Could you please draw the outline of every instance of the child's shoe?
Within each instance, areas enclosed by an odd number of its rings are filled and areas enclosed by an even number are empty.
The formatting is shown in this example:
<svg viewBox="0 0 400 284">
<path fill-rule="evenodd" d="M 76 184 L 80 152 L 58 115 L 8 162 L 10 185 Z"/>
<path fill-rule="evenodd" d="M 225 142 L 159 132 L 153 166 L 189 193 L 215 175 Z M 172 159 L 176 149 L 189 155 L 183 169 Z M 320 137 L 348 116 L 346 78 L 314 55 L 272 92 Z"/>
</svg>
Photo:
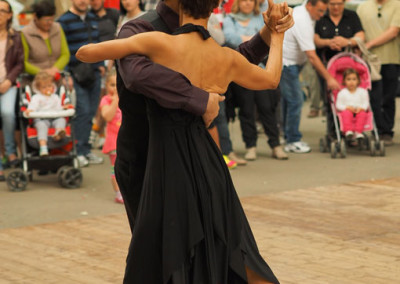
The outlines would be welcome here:
<svg viewBox="0 0 400 284">
<path fill-rule="evenodd" d="M 365 136 L 361 133 L 356 132 L 356 139 L 363 139 L 364 137 Z"/>
<path fill-rule="evenodd" d="M 345 134 L 346 140 L 350 141 L 351 140 L 353 139 L 353 135 L 354 135 L 353 131 L 346 131 Z"/>
<path fill-rule="evenodd" d="M 123 204 L 124 202 L 123 198 L 120 191 L 116 192 L 115 202 L 118 203 Z"/>
<path fill-rule="evenodd" d="M 45 156 L 49 155 L 49 154 L 47 146 L 40 146 L 39 153 L 40 156 Z"/>
<path fill-rule="evenodd" d="M 235 161 L 231 160 L 225 155 L 223 155 L 224 160 L 226 164 L 229 169 L 233 169 L 237 167 L 237 163 Z"/>
</svg>

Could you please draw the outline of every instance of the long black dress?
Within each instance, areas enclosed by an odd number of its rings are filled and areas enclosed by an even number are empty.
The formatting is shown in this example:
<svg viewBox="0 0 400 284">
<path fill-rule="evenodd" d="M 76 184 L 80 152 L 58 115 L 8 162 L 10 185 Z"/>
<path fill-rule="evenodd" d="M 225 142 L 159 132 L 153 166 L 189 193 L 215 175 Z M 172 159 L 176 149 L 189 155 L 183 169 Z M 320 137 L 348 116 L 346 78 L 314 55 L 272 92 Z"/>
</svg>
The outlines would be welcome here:
<svg viewBox="0 0 400 284">
<path fill-rule="evenodd" d="M 201 118 L 183 111 L 162 108 L 155 101 L 147 99 L 150 135 L 148 159 L 144 183 L 130 249 L 131 253 L 128 257 L 124 283 L 143 284 L 247 284 L 245 266 L 272 283 L 279 283 L 271 270 L 260 255 L 255 241 L 231 179 L 229 171 L 218 148 L 209 134 Z M 184 25 L 178 32 L 190 32 L 199 29 L 196 25 Z M 201 32 L 206 39 L 210 35 L 205 30 Z"/>
</svg>

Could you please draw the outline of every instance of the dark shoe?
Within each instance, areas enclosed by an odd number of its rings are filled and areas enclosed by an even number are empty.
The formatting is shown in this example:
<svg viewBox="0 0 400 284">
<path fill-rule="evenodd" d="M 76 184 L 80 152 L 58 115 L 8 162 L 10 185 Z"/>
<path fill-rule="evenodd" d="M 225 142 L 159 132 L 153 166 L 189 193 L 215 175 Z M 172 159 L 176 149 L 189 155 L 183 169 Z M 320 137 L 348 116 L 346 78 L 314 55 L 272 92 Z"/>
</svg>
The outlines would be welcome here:
<svg viewBox="0 0 400 284">
<path fill-rule="evenodd" d="M 313 118 L 318 117 L 319 113 L 319 111 L 317 110 L 310 110 L 309 114 L 306 116 L 309 118 Z"/>
<path fill-rule="evenodd" d="M 8 166 L 11 168 L 17 168 L 15 167 L 19 166 L 20 162 L 20 159 L 16 158 L 15 159 L 8 162 Z"/>
<path fill-rule="evenodd" d="M 394 144 L 392 136 L 388 134 L 384 134 L 379 138 L 384 141 L 384 145 L 387 146 L 392 146 Z"/>
<path fill-rule="evenodd" d="M 6 181 L 5 175 L 4 174 L 0 174 L 0 182 L 2 182 Z"/>
</svg>

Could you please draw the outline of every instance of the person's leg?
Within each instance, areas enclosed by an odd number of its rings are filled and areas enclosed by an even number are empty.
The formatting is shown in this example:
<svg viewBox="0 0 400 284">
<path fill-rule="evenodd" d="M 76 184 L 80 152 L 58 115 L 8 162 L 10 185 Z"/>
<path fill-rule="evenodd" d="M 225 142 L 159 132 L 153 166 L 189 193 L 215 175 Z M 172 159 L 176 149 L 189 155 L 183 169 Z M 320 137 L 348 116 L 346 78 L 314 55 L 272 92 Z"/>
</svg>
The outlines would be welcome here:
<svg viewBox="0 0 400 284">
<path fill-rule="evenodd" d="M 89 155 L 91 147 L 89 143 L 89 139 L 92 126 L 92 120 L 96 112 L 98 105 L 99 101 L 100 87 L 100 77 L 99 72 L 96 72 L 96 80 L 90 87 L 84 88 L 75 82 L 74 81 L 74 86 L 76 93 L 76 116 L 73 122 L 74 128 L 76 133 L 77 147 L 77 152 L 78 156 L 85 156 Z"/>
<path fill-rule="evenodd" d="M 382 80 L 372 82 L 372 88 L 370 92 L 370 105 L 373 112 L 374 120 L 376 124 L 378 131 L 379 134 L 382 135 L 385 127 L 384 126 L 383 116 L 382 111 L 382 93 L 383 91 Z"/>
<path fill-rule="evenodd" d="M 116 154 L 116 150 L 109 152 L 109 156 L 111 167 L 111 182 L 113 189 L 115 193 L 115 202 L 119 203 L 123 203 L 123 199 L 115 177 L 115 171 L 114 166 L 115 168 Z"/>
<path fill-rule="evenodd" d="M 232 147 L 232 143 L 230 139 L 230 137 L 227 118 L 226 113 L 226 105 L 225 101 L 223 101 L 219 104 L 220 108 L 219 113 L 217 117 L 214 121 L 215 124 L 218 130 L 220 144 L 223 155 L 227 155 L 233 151 Z"/>
<path fill-rule="evenodd" d="M 355 131 L 353 121 L 354 116 L 352 112 L 348 110 L 345 110 L 341 112 L 342 122 L 343 125 L 342 126 L 343 132 L 346 133 L 349 131 Z"/>
<path fill-rule="evenodd" d="M 280 99 L 279 94 L 276 90 L 264 90 L 262 91 L 255 91 L 255 102 L 259 115 L 260 120 L 265 132 L 268 137 L 268 143 L 271 149 L 275 147 L 280 145 L 279 136 L 279 132 L 277 118 L 276 113 L 278 105 Z"/>
<path fill-rule="evenodd" d="M 394 134 L 393 129 L 395 120 L 396 102 L 395 102 L 398 80 L 398 70 L 400 65 L 392 64 L 386 64 L 382 66 L 381 72 L 383 85 L 382 88 L 383 92 L 382 93 L 382 112 L 384 125 L 383 126 L 383 134 L 390 135 L 392 138 Z"/>
<path fill-rule="evenodd" d="M 267 284 L 272 282 L 267 281 L 264 279 L 259 275 L 255 272 L 246 266 L 245 269 L 246 269 L 246 273 L 248 282 L 248 284 Z"/>
<path fill-rule="evenodd" d="M 213 139 L 215 143 L 221 151 L 221 149 L 219 135 L 217 127 L 214 125 L 213 127 L 209 128 L 208 129 L 209 134 L 210 134 Z"/>
<path fill-rule="evenodd" d="M 242 138 L 245 144 L 246 148 L 256 147 L 257 137 L 257 133 L 255 121 L 255 114 L 254 116 L 255 108 L 255 91 L 249 90 L 237 85 L 233 85 L 233 91 L 235 94 L 239 108 L 239 116 L 240 124 L 242 132 Z"/>
<path fill-rule="evenodd" d="M 15 108 L 15 104 L 17 95 L 17 88 L 12 86 L 9 90 L 0 96 L 0 108 L 2 119 L 2 127 L 6 154 L 9 159 L 9 163 L 16 159 L 16 154 L 14 134 L 15 129 L 16 125 Z"/>
<path fill-rule="evenodd" d="M 357 113 L 355 117 L 355 123 L 354 128 L 355 132 L 360 134 L 363 133 L 365 124 L 366 124 L 367 118 L 368 116 L 366 112 L 364 111 L 360 111 L 362 112 Z"/>
<path fill-rule="evenodd" d="M 282 100 L 284 102 L 282 112 L 284 116 L 283 120 L 284 122 L 284 128 L 285 138 L 287 143 L 291 143 L 301 141 L 302 135 L 299 129 L 301 113 L 301 109 L 303 104 L 303 95 L 301 91 L 299 80 L 299 66 L 295 65 L 290 66 L 284 66 L 282 73 L 280 85 Z"/>
<path fill-rule="evenodd" d="M 48 119 L 35 119 L 34 121 L 34 125 L 37 131 L 37 138 L 39 142 L 40 147 L 39 150 L 39 155 L 42 156 L 48 155 L 47 139 L 48 137 L 48 129 L 51 123 Z"/>
</svg>

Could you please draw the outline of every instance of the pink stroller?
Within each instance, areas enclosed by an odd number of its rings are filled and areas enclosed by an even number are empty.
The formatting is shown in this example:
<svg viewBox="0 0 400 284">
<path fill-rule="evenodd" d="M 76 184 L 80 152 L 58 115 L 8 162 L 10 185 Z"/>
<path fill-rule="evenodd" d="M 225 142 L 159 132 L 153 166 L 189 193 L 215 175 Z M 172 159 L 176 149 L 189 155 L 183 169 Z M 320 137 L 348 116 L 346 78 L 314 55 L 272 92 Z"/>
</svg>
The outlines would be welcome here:
<svg viewBox="0 0 400 284">
<path fill-rule="evenodd" d="M 360 57 L 353 53 L 347 52 L 343 52 L 336 55 L 329 60 L 327 68 L 329 73 L 340 83 L 343 81 L 343 73 L 346 69 L 351 68 L 355 69 L 359 74 L 361 82 L 359 87 L 369 90 L 371 89 L 371 79 L 368 65 Z M 350 143 L 346 144 L 343 137 L 342 120 L 342 114 L 336 110 L 336 100 L 339 90 L 335 90 L 330 92 L 328 97 L 333 116 L 333 120 L 335 128 L 336 140 L 330 141 L 331 140 L 328 135 L 320 139 L 320 152 L 327 152 L 330 150 L 332 158 L 336 158 L 338 154 L 343 158 L 345 158 L 347 154 L 346 146 L 353 147 L 354 145 Z M 367 114 L 367 120 L 364 126 L 363 139 L 357 143 L 358 149 L 361 150 L 365 149 L 370 151 L 370 155 L 373 156 L 377 155 L 384 156 L 385 152 L 383 141 L 380 141 L 376 126 L 373 117 L 373 113 L 371 109 L 368 109 Z M 371 131 L 372 135 L 369 138 L 365 131 Z"/>
</svg>

